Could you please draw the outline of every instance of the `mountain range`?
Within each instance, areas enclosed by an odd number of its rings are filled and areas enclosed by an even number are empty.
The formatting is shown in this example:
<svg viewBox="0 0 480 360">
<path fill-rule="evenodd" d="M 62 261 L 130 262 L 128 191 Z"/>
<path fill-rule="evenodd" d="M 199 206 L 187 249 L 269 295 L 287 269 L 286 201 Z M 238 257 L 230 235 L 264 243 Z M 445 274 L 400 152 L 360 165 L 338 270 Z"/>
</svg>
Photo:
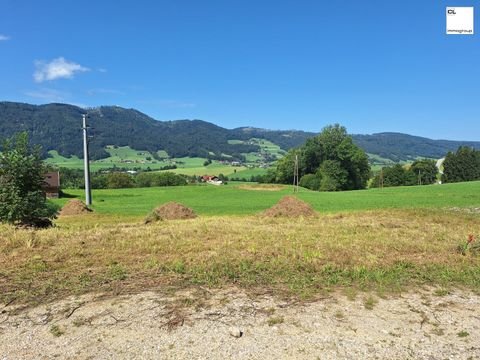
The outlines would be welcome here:
<svg viewBox="0 0 480 360">
<path fill-rule="evenodd" d="M 258 145 L 247 143 L 250 138 L 258 138 L 268 140 L 286 150 L 303 144 L 307 138 L 316 134 L 299 130 L 271 130 L 249 127 L 227 129 L 202 120 L 190 120 L 158 121 L 134 109 L 127 109 L 116 106 L 104 106 L 86 109 L 72 105 L 55 103 L 43 105 L 36 105 L 14 102 L 0 102 L 0 139 L 7 138 L 20 131 L 28 131 L 32 143 L 40 144 L 46 157 L 49 150 L 57 150 L 59 154 L 67 157 L 73 155 L 82 156 L 82 114 L 87 113 L 91 136 L 90 149 L 92 159 L 99 159 L 110 156 L 105 150 L 106 145 L 129 146 L 133 149 L 150 151 L 154 155 L 160 150 L 164 150 L 172 157 L 202 157 L 221 158 L 226 156 L 230 158 L 242 159 L 245 153 L 260 151 Z M 394 162 L 411 160 L 418 157 L 441 158 L 449 151 L 454 151 L 460 146 L 468 146 L 480 149 L 480 142 L 463 141 L 436 140 L 399 133 L 390 132 L 367 135 L 352 135 L 354 142 L 372 156 Z M 245 142 L 233 142 L 228 140 L 241 140 Z"/>
</svg>

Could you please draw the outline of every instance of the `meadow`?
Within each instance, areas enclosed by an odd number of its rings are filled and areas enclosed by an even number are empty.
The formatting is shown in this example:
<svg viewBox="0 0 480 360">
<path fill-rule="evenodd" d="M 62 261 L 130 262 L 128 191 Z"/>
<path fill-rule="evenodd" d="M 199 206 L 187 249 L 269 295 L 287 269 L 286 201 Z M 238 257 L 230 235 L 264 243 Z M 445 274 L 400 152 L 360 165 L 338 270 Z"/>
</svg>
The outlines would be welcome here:
<svg viewBox="0 0 480 360">
<path fill-rule="evenodd" d="M 234 166 L 214 160 L 209 166 L 204 165 L 206 158 L 195 157 L 169 158 L 167 153 L 162 150 L 157 152 L 162 158 L 160 161 L 153 158 L 152 154 L 147 151 L 131 149 L 129 146 L 119 147 L 108 146 L 104 149 L 111 155 L 106 158 L 89 162 L 91 171 L 98 171 L 116 168 L 150 170 L 158 170 L 166 166 L 176 165 L 176 169 L 163 170 L 185 175 L 189 176 L 216 175 L 222 174 L 226 176 L 231 175 L 249 180 L 252 175 L 256 176 L 265 174 L 267 169 L 259 168 L 249 168 L 245 166 Z M 50 150 L 48 158 L 44 161 L 50 165 L 72 169 L 83 169 L 84 161 L 76 156 L 67 157 L 61 156 L 56 150 Z M 267 141 L 262 140 L 259 144 L 264 152 L 278 155 L 284 152 L 278 146 Z M 245 154 L 247 162 L 251 165 L 257 161 L 261 161 L 261 157 L 256 153 Z"/>
<path fill-rule="evenodd" d="M 420 286 L 435 286 L 441 295 L 453 287 L 465 287 L 480 292 L 480 257 L 470 252 L 460 253 L 457 246 L 465 244 L 469 235 L 480 236 L 480 182 L 432 186 L 395 188 L 333 193 L 321 193 L 301 190 L 297 197 L 311 204 L 319 213 L 314 218 L 275 218 L 262 216 L 261 212 L 292 192 L 292 188 L 251 184 L 231 184 L 222 187 L 204 186 L 110 190 L 98 190 L 93 193 L 94 213 L 57 218 L 55 228 L 40 230 L 22 229 L 0 224 L 0 303 L 35 304 L 85 292 L 99 292 L 115 295 L 155 289 L 179 289 L 187 287 L 240 287 L 253 293 L 261 292 L 300 298 L 311 298 L 330 291 L 345 291 L 351 294 L 366 290 L 386 294 Z M 200 215 L 196 219 L 160 221 L 152 224 L 143 224 L 144 216 L 154 207 L 172 199 L 191 207 Z M 66 191 L 73 196 L 83 197 L 82 191 Z M 57 199 L 56 203 L 61 204 L 69 199 Z"/>
<path fill-rule="evenodd" d="M 157 205 L 170 201 L 176 201 L 190 207 L 200 215 L 253 215 L 272 206 L 282 197 L 293 192 L 293 187 L 283 185 L 275 187 L 279 191 L 272 191 L 268 185 L 251 185 L 244 183 L 230 182 L 227 186 L 196 185 L 177 187 L 162 187 L 123 189 L 93 190 L 93 209 L 100 214 L 120 215 L 138 217 L 144 216 Z M 297 196 L 310 204 L 313 208 L 321 213 L 328 213 L 383 209 L 448 208 L 460 207 L 464 208 L 480 206 L 480 182 L 467 182 L 463 183 L 405 187 L 398 187 L 339 192 L 316 192 L 301 188 Z M 64 190 L 72 196 L 83 198 L 83 190 Z M 67 198 L 53 200 L 60 205 L 66 202 Z"/>
</svg>

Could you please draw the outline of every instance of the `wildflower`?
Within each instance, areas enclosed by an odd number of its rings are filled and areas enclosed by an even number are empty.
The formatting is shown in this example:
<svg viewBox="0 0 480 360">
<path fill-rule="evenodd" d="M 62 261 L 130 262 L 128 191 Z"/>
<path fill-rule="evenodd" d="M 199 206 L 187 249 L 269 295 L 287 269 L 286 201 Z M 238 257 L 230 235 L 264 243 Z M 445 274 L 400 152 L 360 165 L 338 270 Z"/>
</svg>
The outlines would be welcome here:
<svg viewBox="0 0 480 360">
<path fill-rule="evenodd" d="M 475 240 L 475 238 L 473 234 L 469 234 L 468 236 L 468 240 L 467 243 L 470 244 L 474 242 Z"/>
</svg>

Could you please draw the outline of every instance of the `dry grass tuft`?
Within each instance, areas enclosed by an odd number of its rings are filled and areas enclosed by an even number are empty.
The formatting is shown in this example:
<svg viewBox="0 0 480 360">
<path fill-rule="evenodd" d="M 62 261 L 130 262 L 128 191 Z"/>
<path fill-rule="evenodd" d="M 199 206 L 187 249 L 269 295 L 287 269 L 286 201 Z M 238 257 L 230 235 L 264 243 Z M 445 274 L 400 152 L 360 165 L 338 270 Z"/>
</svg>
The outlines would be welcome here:
<svg viewBox="0 0 480 360">
<path fill-rule="evenodd" d="M 174 202 L 169 202 L 153 210 L 151 214 L 149 214 L 145 220 L 145 223 L 149 223 L 160 220 L 171 220 L 188 219 L 192 219 L 197 217 L 196 213 L 191 209 L 181 204 Z"/>
<path fill-rule="evenodd" d="M 275 205 L 262 213 L 268 217 L 301 217 L 299 216 L 308 217 L 314 216 L 317 214 L 314 210 L 310 205 L 303 201 L 293 196 L 285 196 Z"/>
<path fill-rule="evenodd" d="M 60 216 L 64 216 L 79 215 L 91 212 L 92 210 L 87 207 L 83 202 L 77 199 L 71 199 L 63 206 L 59 214 Z"/>
</svg>

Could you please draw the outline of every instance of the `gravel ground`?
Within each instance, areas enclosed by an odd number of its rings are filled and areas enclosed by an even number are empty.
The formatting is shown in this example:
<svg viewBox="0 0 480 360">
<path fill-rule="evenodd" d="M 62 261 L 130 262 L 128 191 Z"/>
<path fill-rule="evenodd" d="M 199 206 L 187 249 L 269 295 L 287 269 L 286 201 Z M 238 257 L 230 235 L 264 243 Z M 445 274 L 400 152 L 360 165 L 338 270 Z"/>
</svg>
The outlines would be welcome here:
<svg viewBox="0 0 480 360">
<path fill-rule="evenodd" d="M 360 293 L 353 299 L 338 293 L 307 303 L 288 301 L 264 295 L 250 296 L 238 289 L 214 290 L 197 289 L 169 294 L 158 292 L 151 292 L 113 297 L 90 295 L 69 298 L 52 304 L 21 310 L 11 305 L 0 305 L 0 359 L 271 359 L 480 359 L 480 296 L 466 291 L 456 290 L 448 293 L 435 289 L 424 289 L 384 299 L 373 295 Z"/>
</svg>

